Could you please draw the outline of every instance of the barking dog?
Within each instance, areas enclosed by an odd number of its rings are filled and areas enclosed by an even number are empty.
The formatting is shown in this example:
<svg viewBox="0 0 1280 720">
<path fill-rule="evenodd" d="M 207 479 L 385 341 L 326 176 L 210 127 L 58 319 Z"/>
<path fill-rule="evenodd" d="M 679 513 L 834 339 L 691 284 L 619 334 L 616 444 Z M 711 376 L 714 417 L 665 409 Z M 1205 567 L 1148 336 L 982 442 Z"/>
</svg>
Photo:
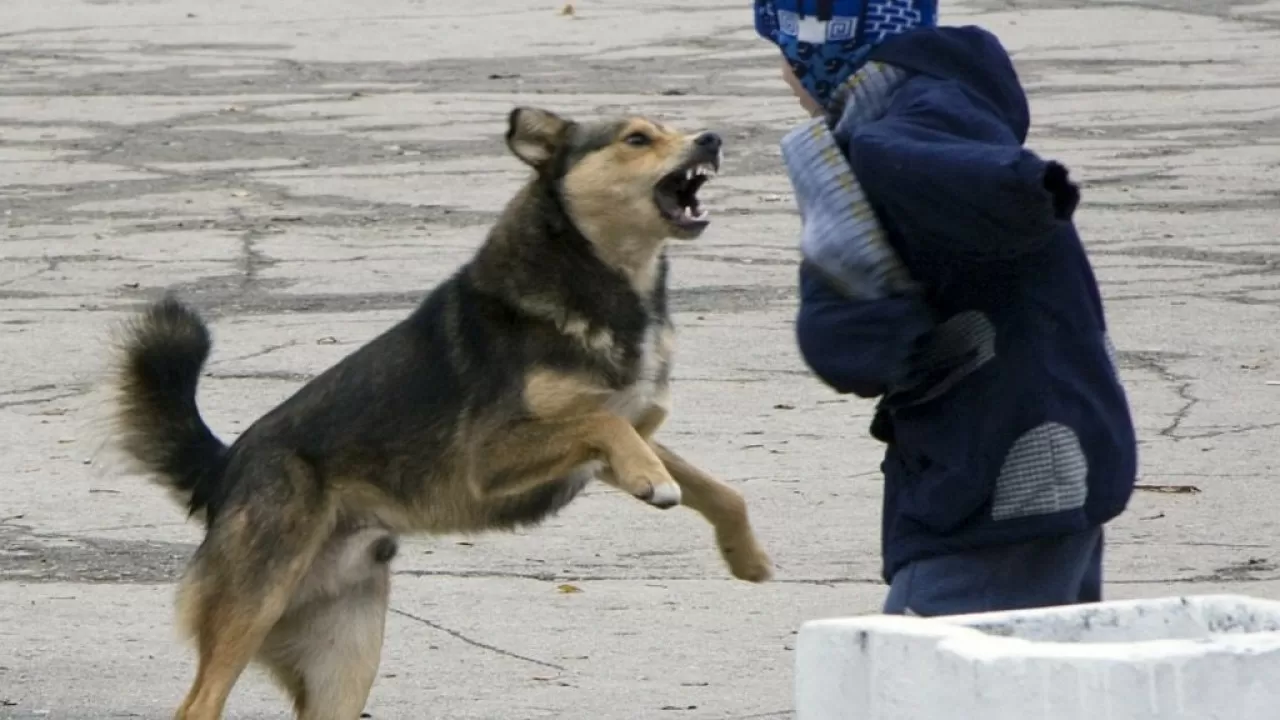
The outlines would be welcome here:
<svg viewBox="0 0 1280 720">
<path fill-rule="evenodd" d="M 211 347 L 209 332 L 197 314 L 170 296 L 149 307 L 128 326 L 118 376 L 117 432 L 129 457 L 171 491 L 206 525 L 206 536 L 188 566 L 179 595 L 179 620 L 199 648 L 197 677 L 175 717 L 188 720 L 218 719 L 234 684 L 250 661 L 264 664 L 291 696 L 301 720 L 355 720 L 365 704 L 379 664 L 388 601 L 389 567 L 400 534 L 477 532 L 535 525 L 570 502 L 594 478 L 661 509 L 684 503 L 710 521 L 722 556 L 735 577 L 761 583 L 771 576 L 771 563 L 754 536 L 742 496 L 651 439 L 666 417 L 673 330 L 666 302 L 666 241 L 699 237 L 709 222 L 696 197 L 700 186 L 718 170 L 721 140 L 711 132 L 685 136 L 645 117 L 581 124 L 540 109 L 518 108 L 510 114 L 506 139 L 510 152 L 534 169 L 533 177 L 511 201 L 473 259 L 427 296 L 412 314 L 307 384 L 226 446 L 207 427 L 195 404 L 197 380 Z"/>
</svg>

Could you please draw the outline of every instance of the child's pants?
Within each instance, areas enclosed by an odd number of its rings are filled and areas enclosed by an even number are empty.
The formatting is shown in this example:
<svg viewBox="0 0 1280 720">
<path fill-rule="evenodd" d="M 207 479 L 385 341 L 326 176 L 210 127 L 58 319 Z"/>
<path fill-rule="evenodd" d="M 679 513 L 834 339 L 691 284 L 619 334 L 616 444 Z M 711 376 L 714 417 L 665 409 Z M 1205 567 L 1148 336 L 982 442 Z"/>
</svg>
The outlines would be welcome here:
<svg viewBox="0 0 1280 720">
<path fill-rule="evenodd" d="M 883 611 L 887 614 L 913 614 L 927 617 L 1097 602 L 1101 600 L 1103 532 L 1100 527 L 1075 534 L 924 559 L 904 566 L 893 577 Z"/>
</svg>

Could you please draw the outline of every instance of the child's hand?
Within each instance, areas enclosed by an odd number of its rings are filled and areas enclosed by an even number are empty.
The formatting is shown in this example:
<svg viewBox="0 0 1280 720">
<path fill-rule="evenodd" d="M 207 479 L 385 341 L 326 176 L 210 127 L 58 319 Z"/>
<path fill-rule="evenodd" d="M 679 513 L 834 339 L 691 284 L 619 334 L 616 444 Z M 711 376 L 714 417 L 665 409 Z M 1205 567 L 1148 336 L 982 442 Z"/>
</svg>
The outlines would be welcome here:
<svg viewBox="0 0 1280 720">
<path fill-rule="evenodd" d="M 901 295 L 873 300 L 855 300 L 841 294 L 826 282 L 822 274 L 807 263 L 802 263 L 800 270 L 801 303 L 796 322 L 797 339 L 803 358 L 813 372 L 839 393 L 852 393 L 864 398 L 873 397 L 918 384 L 914 377 L 923 346 L 920 342 L 933 326 L 932 314 L 921 298 L 914 295 Z"/>
</svg>

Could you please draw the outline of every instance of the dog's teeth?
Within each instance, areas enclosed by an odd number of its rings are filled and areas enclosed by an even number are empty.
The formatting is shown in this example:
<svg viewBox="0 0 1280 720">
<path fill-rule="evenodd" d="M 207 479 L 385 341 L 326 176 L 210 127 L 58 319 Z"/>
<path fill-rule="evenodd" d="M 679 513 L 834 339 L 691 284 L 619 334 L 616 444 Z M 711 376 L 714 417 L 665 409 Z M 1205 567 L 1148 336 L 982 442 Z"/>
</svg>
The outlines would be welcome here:
<svg viewBox="0 0 1280 720">
<path fill-rule="evenodd" d="M 694 173 L 694 169 L 687 169 L 685 175 L 686 181 L 692 180 Z"/>
</svg>

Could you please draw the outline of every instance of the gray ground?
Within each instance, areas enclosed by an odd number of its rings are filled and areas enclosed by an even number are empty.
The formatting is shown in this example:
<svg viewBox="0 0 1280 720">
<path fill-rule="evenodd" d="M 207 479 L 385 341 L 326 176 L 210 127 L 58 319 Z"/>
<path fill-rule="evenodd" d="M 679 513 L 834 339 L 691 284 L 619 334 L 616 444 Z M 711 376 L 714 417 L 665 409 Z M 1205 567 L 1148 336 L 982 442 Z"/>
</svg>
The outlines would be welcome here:
<svg viewBox="0 0 1280 720">
<path fill-rule="evenodd" d="M 171 627 L 172 582 L 199 535 L 159 490 L 92 462 L 103 399 L 97 389 L 109 327 L 135 302 L 171 285 L 216 318 L 217 349 L 200 392 L 207 419 L 228 438 L 304 381 L 408 311 L 423 292 L 465 258 L 524 173 L 499 142 L 506 111 L 517 101 L 579 114 L 632 109 L 722 131 L 729 142 L 726 174 L 708 190 L 719 219 L 702 241 L 675 249 L 674 296 L 683 334 L 671 442 L 742 489 L 779 568 L 778 583 L 758 588 L 731 581 L 717 561 L 706 526 L 688 511 L 659 512 L 598 489 L 545 527 L 519 535 L 412 540 L 399 558 L 389 637 L 369 713 L 375 718 L 765 718 L 790 716 L 791 637 L 802 620 L 877 608 L 877 446 L 864 435 L 870 404 L 835 397 L 806 375 L 790 336 L 797 223 L 775 142 L 800 116 L 777 77 L 772 52 L 753 36 L 747 0 L 582 0 L 569 18 L 557 0 L 209 1 L 11 0 L 0 14 L 0 354 L 0 437 L 7 438 L 0 478 L 0 717 L 168 718 L 193 670 Z M 1111 532 L 1108 591 L 1114 598 L 1196 592 L 1278 593 L 1273 447 L 1280 428 L 1276 324 L 1280 299 L 1280 253 L 1273 249 L 1280 174 L 1280 1 L 944 2 L 946 22 L 980 22 L 1003 34 L 1032 93 L 1036 147 L 1067 162 L 1087 187 L 1080 221 L 1101 279 L 1141 431 L 1143 482 L 1187 491 L 1141 492 Z M 285 704 L 256 674 L 233 696 L 232 718 L 284 718 Z"/>
</svg>

